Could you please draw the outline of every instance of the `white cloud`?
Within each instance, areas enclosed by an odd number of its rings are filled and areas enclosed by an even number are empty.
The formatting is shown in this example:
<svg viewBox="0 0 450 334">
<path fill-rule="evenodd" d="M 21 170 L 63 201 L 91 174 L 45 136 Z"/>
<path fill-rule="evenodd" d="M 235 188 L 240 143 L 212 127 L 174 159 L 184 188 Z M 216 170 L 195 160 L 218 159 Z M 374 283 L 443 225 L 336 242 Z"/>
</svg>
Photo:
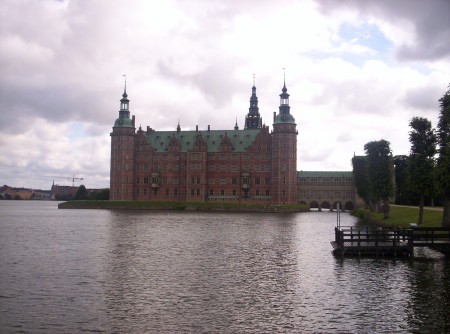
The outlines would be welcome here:
<svg viewBox="0 0 450 334">
<path fill-rule="evenodd" d="M 132 114 L 136 114 L 136 124 L 162 130 L 175 129 L 179 121 L 183 129 L 205 128 L 221 129 L 232 128 L 237 120 L 240 127 L 248 110 L 253 76 L 255 72 L 260 111 L 266 125 L 272 125 L 273 112 L 278 110 L 284 67 L 292 112 L 298 124 L 298 168 L 304 170 L 350 170 L 353 153 L 362 154 L 365 142 L 382 138 L 391 142 L 394 154 L 408 154 L 408 122 L 412 116 L 427 116 L 435 125 L 438 113 L 437 99 L 445 92 L 450 74 L 448 47 L 439 44 L 450 32 L 449 23 L 437 25 L 447 4 L 440 0 L 424 5 L 414 0 L 405 12 L 397 5 L 384 1 L 357 2 L 349 0 L 338 6 L 333 0 L 264 2 L 248 0 L 238 2 L 208 1 L 116 1 L 43 1 L 19 0 L 0 3 L 0 65 L 2 69 L 0 80 L 0 99 L 4 107 L 0 117 L 0 182 L 9 185 L 49 188 L 50 182 L 44 175 L 83 176 L 87 187 L 109 186 L 109 157 L 111 128 L 117 116 L 123 87 L 123 74 L 127 73 L 127 86 Z"/>
</svg>

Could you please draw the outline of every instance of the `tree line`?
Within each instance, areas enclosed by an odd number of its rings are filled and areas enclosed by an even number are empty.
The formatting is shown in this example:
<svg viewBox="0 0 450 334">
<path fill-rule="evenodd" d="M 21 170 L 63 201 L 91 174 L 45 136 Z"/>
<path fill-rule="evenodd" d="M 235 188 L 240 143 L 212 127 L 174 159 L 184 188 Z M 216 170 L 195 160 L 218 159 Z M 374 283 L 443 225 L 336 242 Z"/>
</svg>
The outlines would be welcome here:
<svg viewBox="0 0 450 334">
<path fill-rule="evenodd" d="M 383 140 L 367 142 L 364 146 L 365 156 L 354 156 L 352 160 L 354 180 L 357 193 L 371 211 L 383 212 L 385 218 L 389 218 L 389 203 L 393 201 L 397 204 L 419 206 L 418 225 L 423 222 L 423 209 L 425 205 L 443 205 L 442 226 L 450 226 L 450 84 L 449 89 L 439 100 L 440 112 L 436 130 L 432 127 L 432 123 L 428 119 L 421 117 L 413 117 L 410 121 L 409 125 L 411 129 L 409 136 L 411 147 L 409 155 L 403 155 L 393 156 L 389 141 Z"/>
</svg>

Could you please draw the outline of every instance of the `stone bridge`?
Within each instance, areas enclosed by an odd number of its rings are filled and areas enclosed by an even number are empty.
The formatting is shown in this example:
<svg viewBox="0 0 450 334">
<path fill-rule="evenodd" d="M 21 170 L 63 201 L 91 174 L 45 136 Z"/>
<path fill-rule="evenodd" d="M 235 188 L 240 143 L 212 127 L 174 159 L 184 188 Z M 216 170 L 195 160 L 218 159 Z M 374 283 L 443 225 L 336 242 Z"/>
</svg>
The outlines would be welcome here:
<svg viewBox="0 0 450 334">
<path fill-rule="evenodd" d="M 338 202 L 342 210 L 351 210 L 360 205 L 360 201 L 357 196 L 353 181 L 353 175 L 351 171 L 299 171 L 297 174 L 297 183 L 298 203 L 307 204 L 312 209 L 316 209 L 320 210 L 325 209 L 333 210 L 337 208 Z"/>
</svg>

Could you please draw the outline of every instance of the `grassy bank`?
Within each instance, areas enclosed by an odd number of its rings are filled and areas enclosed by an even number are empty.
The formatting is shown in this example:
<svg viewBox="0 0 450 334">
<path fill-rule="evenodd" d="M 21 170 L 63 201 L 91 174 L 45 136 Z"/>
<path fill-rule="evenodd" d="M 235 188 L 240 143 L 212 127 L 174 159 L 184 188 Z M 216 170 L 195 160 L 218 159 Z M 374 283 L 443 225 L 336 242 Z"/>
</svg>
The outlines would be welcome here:
<svg viewBox="0 0 450 334">
<path fill-rule="evenodd" d="M 106 209 L 129 210 L 178 210 L 203 211 L 256 212 L 300 212 L 309 211 L 308 207 L 304 205 L 268 205 L 248 203 L 250 204 L 232 203 L 204 202 L 162 202 L 140 201 L 95 201 L 88 200 L 84 201 L 71 201 L 60 203 L 58 206 L 59 209 Z"/>
<path fill-rule="evenodd" d="M 390 214 L 390 218 L 384 219 L 382 213 L 375 213 L 365 209 L 356 209 L 352 211 L 352 215 L 357 216 L 362 222 L 385 226 L 400 227 L 409 227 L 411 223 L 417 224 L 418 220 L 419 209 L 417 208 L 395 206 L 391 206 Z M 428 227 L 441 227 L 442 211 L 424 209 L 423 224 L 419 226 Z"/>
</svg>

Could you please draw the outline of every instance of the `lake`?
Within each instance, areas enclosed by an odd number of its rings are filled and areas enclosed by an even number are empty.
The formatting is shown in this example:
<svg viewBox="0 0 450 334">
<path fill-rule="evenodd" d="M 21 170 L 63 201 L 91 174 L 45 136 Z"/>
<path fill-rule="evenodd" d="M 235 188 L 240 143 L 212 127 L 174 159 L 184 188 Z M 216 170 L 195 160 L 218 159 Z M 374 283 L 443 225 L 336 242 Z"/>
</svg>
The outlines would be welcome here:
<svg viewBox="0 0 450 334">
<path fill-rule="evenodd" d="M 330 243 L 334 238 L 337 213 L 317 212 L 286 214 L 124 211 L 94 210 L 58 210 L 56 201 L 0 201 L 0 333 L 335 333 L 450 333 L 450 260 L 424 250 L 417 259 L 367 258 L 342 258 L 333 256 Z M 341 216 L 341 225 L 355 225 L 355 219 L 344 212 Z"/>
</svg>

